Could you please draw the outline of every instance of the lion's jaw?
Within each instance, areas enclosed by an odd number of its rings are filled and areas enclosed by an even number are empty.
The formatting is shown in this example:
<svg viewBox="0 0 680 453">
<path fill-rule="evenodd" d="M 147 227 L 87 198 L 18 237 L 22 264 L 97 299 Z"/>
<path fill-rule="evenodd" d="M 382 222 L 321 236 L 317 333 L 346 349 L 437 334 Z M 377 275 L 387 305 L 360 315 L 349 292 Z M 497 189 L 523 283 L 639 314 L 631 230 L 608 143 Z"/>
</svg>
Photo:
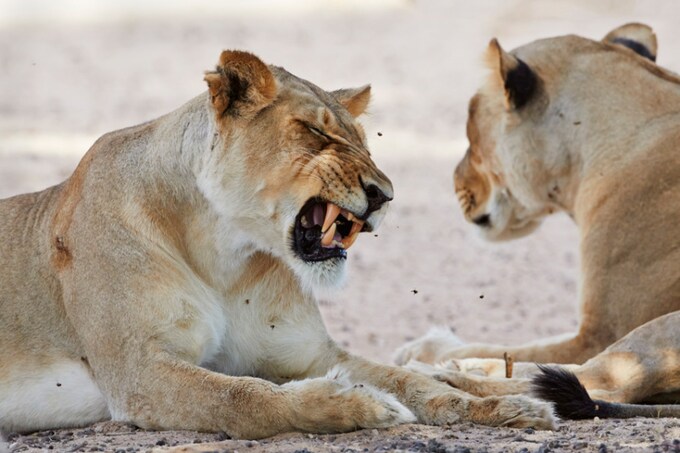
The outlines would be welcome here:
<svg viewBox="0 0 680 453">
<path fill-rule="evenodd" d="M 516 239 L 529 235 L 541 224 L 544 216 L 540 213 L 536 214 L 529 211 L 516 200 L 507 188 L 493 187 L 490 200 L 480 209 L 486 213 L 471 220 L 477 225 L 477 230 L 481 237 L 491 242 Z"/>
<path fill-rule="evenodd" d="M 347 250 L 351 247 L 359 234 L 364 231 L 373 231 L 378 228 L 388 208 L 387 202 L 364 219 L 360 218 L 360 212 L 365 212 L 366 208 L 359 210 L 349 210 L 330 201 L 320 201 L 315 197 L 305 204 L 289 225 L 288 241 L 293 246 L 286 248 L 287 252 L 284 258 L 295 273 L 306 290 L 312 290 L 327 288 L 338 288 L 344 284 L 346 277 Z M 316 259 L 317 253 L 321 253 L 329 258 Z M 305 235 L 312 236 L 311 242 L 305 241 Z M 305 253 L 304 249 L 307 245 L 311 248 L 310 253 Z"/>
<path fill-rule="evenodd" d="M 216 246 L 222 259 L 232 261 L 226 268 L 238 267 L 237 262 L 247 258 L 257 252 L 263 252 L 279 258 L 291 268 L 306 292 L 324 288 L 336 288 L 342 285 L 346 278 L 346 264 L 350 249 L 361 232 L 368 232 L 377 229 L 386 213 L 389 204 L 386 200 L 378 209 L 370 211 L 368 198 L 362 190 L 335 197 L 332 191 L 316 182 L 299 186 L 294 183 L 286 184 L 284 188 L 272 181 L 237 175 L 233 166 L 223 171 L 215 171 L 217 160 L 204 167 L 213 170 L 201 172 L 197 180 L 200 191 L 207 200 L 216 219 L 216 223 L 213 233 Z M 392 187 L 386 179 L 381 185 L 388 198 L 392 198 Z M 277 170 L 271 170 L 269 175 L 274 175 L 273 180 L 286 180 L 285 176 L 277 175 Z M 269 197 L 273 187 L 284 189 L 275 198 Z"/>
</svg>

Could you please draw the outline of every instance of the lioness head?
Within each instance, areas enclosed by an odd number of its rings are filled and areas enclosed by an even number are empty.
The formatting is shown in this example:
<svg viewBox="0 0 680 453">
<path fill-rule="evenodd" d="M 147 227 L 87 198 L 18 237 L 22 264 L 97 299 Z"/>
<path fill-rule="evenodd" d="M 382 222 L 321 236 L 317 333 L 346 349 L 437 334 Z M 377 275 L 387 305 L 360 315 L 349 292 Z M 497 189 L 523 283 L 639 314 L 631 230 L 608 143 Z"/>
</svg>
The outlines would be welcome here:
<svg viewBox="0 0 680 453">
<path fill-rule="evenodd" d="M 467 131 L 470 146 L 454 173 L 455 190 L 466 219 L 478 226 L 483 236 L 490 240 L 504 240 L 518 237 L 531 233 L 546 215 L 557 210 L 570 211 L 578 178 L 584 164 L 583 150 L 598 141 L 610 141 L 615 133 L 607 124 L 611 118 L 623 125 L 620 114 L 632 118 L 633 112 L 616 112 L 619 107 L 640 104 L 637 90 L 645 86 L 645 73 L 661 70 L 652 62 L 656 55 L 656 37 L 649 27 L 639 24 L 627 24 L 612 31 L 600 42 L 572 35 L 536 41 L 509 52 L 504 51 L 495 39 L 490 42 L 486 56 L 492 76 L 470 101 Z"/>
<path fill-rule="evenodd" d="M 364 131 L 354 119 L 365 111 L 370 97 L 370 86 L 328 92 L 277 67 L 267 66 L 255 56 L 244 52 L 224 51 L 216 68 L 206 74 L 216 131 L 210 154 L 201 165 L 199 186 L 223 219 L 228 219 L 225 242 L 242 250 L 258 250 L 273 254 L 286 261 L 305 285 L 311 287 L 338 283 L 342 280 L 348 251 L 361 231 L 371 231 L 378 226 L 393 195 L 392 184 L 371 160 Z"/>
</svg>

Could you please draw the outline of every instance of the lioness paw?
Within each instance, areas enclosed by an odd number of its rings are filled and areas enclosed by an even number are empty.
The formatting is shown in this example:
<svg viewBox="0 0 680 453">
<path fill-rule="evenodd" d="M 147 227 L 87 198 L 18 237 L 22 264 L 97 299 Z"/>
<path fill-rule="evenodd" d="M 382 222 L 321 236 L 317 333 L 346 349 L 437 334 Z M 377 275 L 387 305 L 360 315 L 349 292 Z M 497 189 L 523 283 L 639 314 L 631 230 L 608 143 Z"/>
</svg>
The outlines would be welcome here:
<svg viewBox="0 0 680 453">
<path fill-rule="evenodd" d="M 433 327 L 423 336 L 405 344 L 396 350 L 394 356 L 394 362 L 398 365 L 403 365 L 412 360 L 431 364 L 437 362 L 440 355 L 450 350 L 464 346 L 464 342 L 454 334 L 453 334 L 449 328 L 439 326 Z"/>
<path fill-rule="evenodd" d="M 351 387 L 343 391 L 350 405 L 355 405 L 354 409 L 363 419 L 360 424 L 360 428 L 384 428 L 406 423 L 415 423 L 417 419 L 415 415 L 392 395 L 369 385 L 361 384 L 356 384 Z"/>
<path fill-rule="evenodd" d="M 416 422 L 416 416 L 392 395 L 367 384 L 351 382 L 348 371 L 337 365 L 327 373 L 326 378 L 330 380 L 340 389 L 338 393 L 344 396 L 348 405 L 356 405 L 355 410 L 359 413 L 365 412 L 366 420 L 361 424 L 361 428 L 381 428 L 406 423 Z"/>
<path fill-rule="evenodd" d="M 339 368 L 335 368 L 325 377 L 293 382 L 284 385 L 284 388 L 292 389 L 299 403 L 295 424 L 296 428 L 310 432 L 345 432 L 361 428 L 383 428 L 416 421 L 416 416 L 392 395 L 368 384 L 354 383 L 350 381 L 346 372 Z"/>
<path fill-rule="evenodd" d="M 556 418 L 551 404 L 537 399 L 521 395 L 511 395 L 500 397 L 490 397 L 479 400 L 479 404 L 475 404 L 473 410 L 479 411 L 479 413 L 472 415 L 481 417 L 480 423 L 495 426 L 501 426 L 517 428 L 526 428 L 530 427 L 545 430 L 555 430 Z"/>
<path fill-rule="evenodd" d="M 554 429 L 556 419 L 551 404 L 532 398 L 521 395 L 479 397 L 469 399 L 460 392 L 454 391 L 441 394 L 428 400 L 420 417 L 421 422 L 433 425 L 448 425 L 468 421 L 488 426 L 502 426 L 518 428 Z"/>
</svg>

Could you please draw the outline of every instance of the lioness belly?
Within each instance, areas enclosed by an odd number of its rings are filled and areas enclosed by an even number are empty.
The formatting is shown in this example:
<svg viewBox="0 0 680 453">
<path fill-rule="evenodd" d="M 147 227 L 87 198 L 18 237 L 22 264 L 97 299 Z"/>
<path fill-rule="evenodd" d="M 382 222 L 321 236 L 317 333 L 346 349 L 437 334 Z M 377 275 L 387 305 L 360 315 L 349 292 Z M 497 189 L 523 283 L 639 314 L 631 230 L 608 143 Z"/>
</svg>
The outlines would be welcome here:
<svg viewBox="0 0 680 453">
<path fill-rule="evenodd" d="M 64 358 L 63 359 L 41 364 L 38 360 L 28 360 L 24 363 L 13 363 L 10 368 L 5 364 L 0 367 L 0 432 L 21 432 L 52 428 L 82 426 L 98 421 L 109 419 L 110 415 L 103 395 L 91 376 L 87 366 L 80 361 Z"/>
</svg>

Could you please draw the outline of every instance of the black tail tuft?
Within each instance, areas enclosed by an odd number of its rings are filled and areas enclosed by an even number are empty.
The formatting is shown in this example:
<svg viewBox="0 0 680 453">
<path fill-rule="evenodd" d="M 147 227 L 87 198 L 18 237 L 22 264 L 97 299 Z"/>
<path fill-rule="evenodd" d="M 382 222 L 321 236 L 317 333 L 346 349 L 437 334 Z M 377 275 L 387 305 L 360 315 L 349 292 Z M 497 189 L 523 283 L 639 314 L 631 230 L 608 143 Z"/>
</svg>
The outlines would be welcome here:
<svg viewBox="0 0 680 453">
<path fill-rule="evenodd" d="M 563 419 L 591 419 L 595 417 L 607 417 L 608 404 L 598 401 L 593 401 L 584 387 L 573 373 L 563 368 L 538 365 L 541 372 L 532 379 L 532 393 L 542 399 L 554 403 L 556 413 Z"/>
</svg>

